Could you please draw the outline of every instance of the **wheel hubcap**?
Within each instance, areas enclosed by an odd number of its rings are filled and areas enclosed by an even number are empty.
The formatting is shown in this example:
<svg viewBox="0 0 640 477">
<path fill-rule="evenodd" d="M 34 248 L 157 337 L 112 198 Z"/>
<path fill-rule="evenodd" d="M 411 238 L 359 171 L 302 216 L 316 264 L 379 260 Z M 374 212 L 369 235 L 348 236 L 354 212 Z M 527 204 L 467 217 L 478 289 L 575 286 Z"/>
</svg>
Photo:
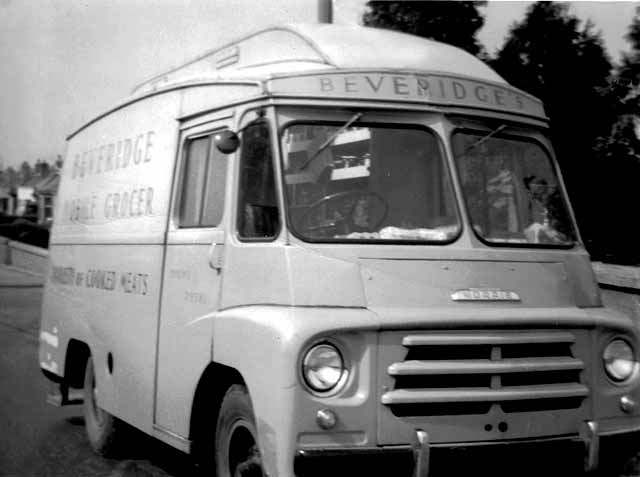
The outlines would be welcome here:
<svg viewBox="0 0 640 477">
<path fill-rule="evenodd" d="M 229 468 L 229 474 L 234 477 L 263 477 L 261 457 L 254 435 L 247 423 L 243 420 L 239 420 L 233 425 L 230 434 L 228 458 Z"/>
</svg>

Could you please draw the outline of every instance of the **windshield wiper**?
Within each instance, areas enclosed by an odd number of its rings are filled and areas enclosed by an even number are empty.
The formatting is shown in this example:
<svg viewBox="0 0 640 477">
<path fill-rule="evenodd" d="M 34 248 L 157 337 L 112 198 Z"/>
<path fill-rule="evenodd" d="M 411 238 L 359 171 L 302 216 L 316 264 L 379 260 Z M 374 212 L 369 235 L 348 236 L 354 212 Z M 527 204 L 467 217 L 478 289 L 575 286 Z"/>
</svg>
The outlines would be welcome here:
<svg viewBox="0 0 640 477">
<path fill-rule="evenodd" d="M 306 169 L 313 160 L 322 152 L 329 146 L 331 145 L 336 138 L 350 127 L 353 123 L 357 121 L 362 117 L 363 113 L 356 113 L 342 126 L 337 130 L 328 138 L 323 142 L 315 153 L 310 157 L 298 168 L 296 172 L 301 172 Z"/>
<path fill-rule="evenodd" d="M 503 130 L 507 127 L 504 123 L 494 130 L 490 132 L 476 141 L 472 144 L 466 147 L 462 154 L 465 155 L 474 149 L 482 144 L 490 138 L 497 134 Z"/>
</svg>

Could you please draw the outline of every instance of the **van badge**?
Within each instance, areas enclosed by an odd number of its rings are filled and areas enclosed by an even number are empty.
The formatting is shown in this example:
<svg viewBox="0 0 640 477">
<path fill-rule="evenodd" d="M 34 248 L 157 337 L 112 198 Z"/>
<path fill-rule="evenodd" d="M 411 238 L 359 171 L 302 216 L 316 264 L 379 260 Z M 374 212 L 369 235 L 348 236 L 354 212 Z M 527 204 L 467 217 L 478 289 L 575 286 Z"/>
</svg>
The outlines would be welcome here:
<svg viewBox="0 0 640 477">
<path fill-rule="evenodd" d="M 454 291 L 451 295 L 452 301 L 520 301 L 519 295 L 513 291 L 504 290 L 497 288 L 471 288 Z"/>
</svg>

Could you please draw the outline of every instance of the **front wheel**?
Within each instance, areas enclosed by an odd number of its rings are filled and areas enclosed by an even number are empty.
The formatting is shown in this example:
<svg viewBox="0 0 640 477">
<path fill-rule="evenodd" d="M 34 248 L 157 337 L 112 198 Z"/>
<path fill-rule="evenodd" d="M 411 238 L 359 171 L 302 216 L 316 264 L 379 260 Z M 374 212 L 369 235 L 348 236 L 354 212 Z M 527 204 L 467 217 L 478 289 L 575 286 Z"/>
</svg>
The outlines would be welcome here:
<svg viewBox="0 0 640 477">
<path fill-rule="evenodd" d="M 257 431 L 251 401 L 246 387 L 241 385 L 234 385 L 229 388 L 222 402 L 217 422 L 215 440 L 216 468 L 218 477 L 264 477 L 264 473 L 257 438 Z"/>
<path fill-rule="evenodd" d="M 95 373 L 93 359 L 90 357 L 87 361 L 85 370 L 84 385 L 84 394 L 83 407 L 86 431 L 92 448 L 99 454 L 105 456 L 112 456 L 116 454 L 118 441 L 117 437 L 122 433 L 122 422 L 98 406 L 97 400 L 97 392 L 95 377 Z"/>
</svg>

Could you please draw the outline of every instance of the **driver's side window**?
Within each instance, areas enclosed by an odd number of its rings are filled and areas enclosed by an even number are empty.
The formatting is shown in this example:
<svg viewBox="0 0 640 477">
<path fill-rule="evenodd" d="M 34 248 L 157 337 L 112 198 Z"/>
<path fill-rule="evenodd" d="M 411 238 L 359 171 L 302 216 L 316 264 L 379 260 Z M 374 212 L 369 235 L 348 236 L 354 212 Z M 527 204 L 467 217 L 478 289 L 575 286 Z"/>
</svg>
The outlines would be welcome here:
<svg viewBox="0 0 640 477">
<path fill-rule="evenodd" d="M 238 205 L 238 234 L 241 239 L 257 240 L 274 239 L 280 230 L 280 216 L 278 208 L 275 177 L 272 156 L 272 150 L 269 129 L 267 124 L 263 122 L 250 125 L 242 133 L 242 150 L 240 160 L 240 185 Z"/>
</svg>

